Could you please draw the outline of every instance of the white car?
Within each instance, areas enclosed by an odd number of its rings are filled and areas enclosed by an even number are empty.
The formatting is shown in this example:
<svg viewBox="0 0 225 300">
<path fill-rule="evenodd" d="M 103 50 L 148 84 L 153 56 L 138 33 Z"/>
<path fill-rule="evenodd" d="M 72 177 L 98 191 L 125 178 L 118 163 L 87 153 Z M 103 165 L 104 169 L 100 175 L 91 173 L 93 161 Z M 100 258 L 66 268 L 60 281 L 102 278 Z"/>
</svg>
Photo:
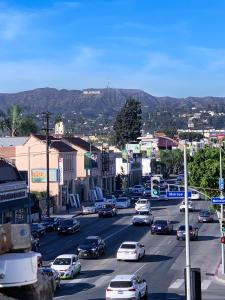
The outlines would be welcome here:
<svg viewBox="0 0 225 300">
<path fill-rule="evenodd" d="M 96 208 L 93 204 L 93 206 L 83 206 L 82 209 L 82 214 L 84 215 L 91 214 L 95 214 L 96 212 Z"/>
<path fill-rule="evenodd" d="M 52 269 L 56 270 L 59 274 L 61 279 L 73 278 L 75 275 L 79 274 L 81 270 L 81 266 L 80 261 L 77 255 L 73 254 L 66 254 L 56 257 L 55 260 L 52 262 L 51 267 Z"/>
<path fill-rule="evenodd" d="M 131 299 L 135 300 L 146 299 L 148 298 L 148 288 L 145 280 L 138 275 L 134 274 L 130 274 L 132 275 L 118 275 L 113 278 L 108 286 L 106 290 L 106 300 L 121 299 Z"/>
<path fill-rule="evenodd" d="M 104 195 L 106 203 L 109 204 L 116 205 L 116 197 L 113 195 L 106 195 L 105 197 Z"/>
<path fill-rule="evenodd" d="M 191 199 L 194 200 L 198 200 L 202 197 L 200 197 L 200 193 L 196 191 L 192 190 L 191 192 L 192 194 L 191 195 Z"/>
<path fill-rule="evenodd" d="M 149 210 L 141 209 L 136 212 L 136 213 L 132 218 L 132 224 L 135 225 L 151 225 L 153 222 L 154 218 L 151 211 Z"/>
<path fill-rule="evenodd" d="M 115 203 L 116 208 L 126 208 L 130 207 L 130 199 L 129 199 L 126 197 L 120 197 L 116 198 L 116 205 Z"/>
<path fill-rule="evenodd" d="M 151 205 L 149 199 L 142 199 L 142 198 L 138 200 L 135 204 L 135 210 L 138 211 L 140 209 L 151 210 Z"/>
<path fill-rule="evenodd" d="M 144 245 L 138 242 L 126 241 L 128 242 L 123 242 L 120 246 L 117 252 L 117 260 L 133 260 L 137 261 L 144 257 L 145 253 L 145 250 Z"/>
<path fill-rule="evenodd" d="M 145 189 L 144 186 L 140 185 L 134 185 L 131 190 L 133 194 L 134 193 L 138 193 L 142 194 L 143 193 Z"/>
<path fill-rule="evenodd" d="M 188 201 L 188 210 L 190 211 L 194 211 L 195 209 L 192 203 L 192 201 Z M 185 212 L 185 201 L 182 201 L 182 202 L 179 209 L 180 209 L 180 212 Z"/>
</svg>

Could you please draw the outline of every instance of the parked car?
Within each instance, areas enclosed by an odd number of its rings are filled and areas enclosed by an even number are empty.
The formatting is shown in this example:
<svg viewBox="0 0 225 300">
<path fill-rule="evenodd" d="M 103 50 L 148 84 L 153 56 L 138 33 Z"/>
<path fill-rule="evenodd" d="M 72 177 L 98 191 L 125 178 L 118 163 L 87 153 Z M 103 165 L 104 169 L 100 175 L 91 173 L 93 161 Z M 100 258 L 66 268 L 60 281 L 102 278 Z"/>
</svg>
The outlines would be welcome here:
<svg viewBox="0 0 225 300">
<path fill-rule="evenodd" d="M 60 219 L 59 218 L 49 217 L 44 217 L 46 218 L 43 218 L 42 223 L 45 227 L 47 232 L 48 231 L 55 231 L 57 228 L 60 222 Z"/>
<path fill-rule="evenodd" d="M 71 219 L 66 219 L 61 222 L 57 229 L 58 234 L 70 233 L 74 233 L 80 230 L 80 222 L 75 218 L 69 218 Z"/>
<path fill-rule="evenodd" d="M 140 209 L 142 210 L 138 210 L 134 216 L 132 218 L 132 224 L 135 225 L 149 225 L 153 223 L 154 218 L 152 212 L 150 210 Z"/>
<path fill-rule="evenodd" d="M 127 197 L 119 197 L 117 198 L 116 199 L 116 208 L 126 208 L 130 207 L 130 199 Z"/>
<path fill-rule="evenodd" d="M 131 190 L 133 194 L 134 193 L 138 193 L 143 194 L 144 189 L 145 189 L 143 185 L 134 185 Z"/>
<path fill-rule="evenodd" d="M 192 195 L 191 193 L 191 199 L 194 200 L 200 200 L 201 197 L 199 192 L 197 191 L 193 190 L 191 191 Z"/>
<path fill-rule="evenodd" d="M 151 206 L 150 201 L 151 200 L 142 198 L 138 200 L 135 204 L 135 209 L 136 211 L 140 209 L 151 210 Z"/>
<path fill-rule="evenodd" d="M 95 204 L 94 204 L 96 209 L 98 210 L 98 208 L 99 208 L 104 204 L 106 203 L 105 198 L 101 198 L 103 199 L 99 199 L 95 200 Z"/>
<path fill-rule="evenodd" d="M 193 204 L 192 205 L 192 201 L 188 201 L 188 210 L 192 212 L 196 209 L 195 208 Z M 185 201 L 182 201 L 182 202 L 179 209 L 180 209 L 180 212 L 185 212 Z"/>
<path fill-rule="evenodd" d="M 51 265 L 51 268 L 57 271 L 58 271 L 59 274 L 61 279 L 73 278 L 75 275 L 79 274 L 81 270 L 81 266 L 80 261 L 77 255 L 73 254 L 64 254 L 55 258 L 55 259 Z"/>
<path fill-rule="evenodd" d="M 152 188 L 148 187 L 144 189 L 146 190 L 143 191 L 143 196 L 147 197 L 151 197 L 151 189 Z"/>
<path fill-rule="evenodd" d="M 214 220 L 214 214 L 208 210 L 201 210 L 199 213 L 198 217 L 198 221 L 199 223 L 208 222 L 213 222 Z"/>
<path fill-rule="evenodd" d="M 114 205 L 110 204 L 105 204 L 100 208 L 98 210 L 98 216 L 101 217 L 105 217 L 109 216 L 112 217 L 117 215 L 117 209 Z"/>
<path fill-rule="evenodd" d="M 78 247 L 78 252 L 79 258 L 87 258 L 91 257 L 92 258 L 97 258 L 105 253 L 105 250 L 106 246 L 104 240 L 102 239 L 98 236 L 88 236 Z"/>
<path fill-rule="evenodd" d="M 151 227 L 151 234 L 171 234 L 173 231 L 173 226 L 170 221 L 166 220 L 158 219 L 154 221 Z"/>
<path fill-rule="evenodd" d="M 148 288 L 146 282 L 143 278 L 136 274 L 133 274 L 129 275 L 118 275 L 113 278 L 109 284 L 106 290 L 106 300 L 121 299 L 134 299 L 132 300 L 148 299 Z"/>
<path fill-rule="evenodd" d="M 114 195 L 116 198 L 122 195 L 124 195 L 124 190 L 115 190 L 114 193 Z"/>
<path fill-rule="evenodd" d="M 38 236 L 34 237 L 31 233 L 31 250 L 35 252 L 39 252 L 38 251 L 40 245 Z"/>
<path fill-rule="evenodd" d="M 108 195 L 104 196 L 104 197 L 107 204 L 111 204 L 115 205 L 116 203 L 116 197 L 113 195 Z"/>
<path fill-rule="evenodd" d="M 43 224 L 37 223 L 32 223 L 31 226 L 31 234 L 39 237 L 42 236 L 46 234 L 46 230 L 45 226 L 41 225 Z"/>
<path fill-rule="evenodd" d="M 120 246 L 117 252 L 117 260 L 135 260 L 137 261 L 144 257 L 145 253 L 145 250 L 144 245 L 138 242 L 126 241 L 128 242 L 123 242 Z"/>
<path fill-rule="evenodd" d="M 59 288 L 60 288 L 60 276 L 58 272 L 50 267 L 43 267 L 39 268 L 40 271 L 47 275 L 49 279 L 51 282 L 53 292 L 57 291 L 55 290 Z"/>
<path fill-rule="evenodd" d="M 196 226 L 194 229 L 192 225 L 189 225 L 190 240 L 197 240 L 198 236 L 198 229 Z M 184 240 L 185 240 L 186 233 L 185 229 L 185 225 L 182 225 L 178 228 L 177 233 L 177 240 L 181 239 Z"/>
<path fill-rule="evenodd" d="M 82 213 L 83 215 L 94 214 L 97 212 L 97 207 L 96 209 L 95 205 L 91 205 L 93 206 L 82 206 Z"/>
</svg>

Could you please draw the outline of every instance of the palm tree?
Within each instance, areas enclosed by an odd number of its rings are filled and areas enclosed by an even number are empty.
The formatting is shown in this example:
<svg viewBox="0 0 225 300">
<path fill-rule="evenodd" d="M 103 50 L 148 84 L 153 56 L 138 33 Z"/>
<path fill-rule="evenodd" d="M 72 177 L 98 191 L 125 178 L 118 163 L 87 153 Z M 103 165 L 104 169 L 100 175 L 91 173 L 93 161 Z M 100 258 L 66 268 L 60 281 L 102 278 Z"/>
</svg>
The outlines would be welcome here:
<svg viewBox="0 0 225 300">
<path fill-rule="evenodd" d="M 22 111 L 20 107 L 17 105 L 16 105 L 9 108 L 8 109 L 6 113 L 4 111 L 0 111 L 0 129 L 3 130 L 8 130 L 10 133 L 11 137 L 14 137 L 18 135 L 18 132 L 20 128 L 22 120 L 21 111 Z"/>
</svg>

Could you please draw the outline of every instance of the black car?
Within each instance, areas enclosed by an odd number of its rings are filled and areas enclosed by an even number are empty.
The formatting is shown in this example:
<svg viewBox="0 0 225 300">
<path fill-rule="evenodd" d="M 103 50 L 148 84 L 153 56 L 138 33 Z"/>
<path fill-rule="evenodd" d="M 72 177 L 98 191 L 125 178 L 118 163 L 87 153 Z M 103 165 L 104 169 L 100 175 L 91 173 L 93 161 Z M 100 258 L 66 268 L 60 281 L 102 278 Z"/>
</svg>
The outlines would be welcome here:
<svg viewBox="0 0 225 300">
<path fill-rule="evenodd" d="M 97 258 L 105 253 L 105 242 L 98 236 L 89 236 L 78 246 L 77 251 L 78 249 L 78 254 L 80 258 L 94 258 L 92 257 Z"/>
<path fill-rule="evenodd" d="M 62 222 L 61 221 L 57 229 L 58 234 L 74 233 L 80 230 L 80 223 L 77 219 L 73 218 L 64 220 Z"/>
<path fill-rule="evenodd" d="M 155 220 L 152 225 L 151 228 L 151 234 L 155 234 L 153 233 L 160 234 L 168 234 L 172 233 L 173 229 L 173 225 L 171 225 L 171 223 L 167 220 Z"/>
<path fill-rule="evenodd" d="M 55 231 L 59 225 L 60 224 L 60 220 L 59 218 L 49 217 L 45 217 L 44 219 L 43 217 L 42 224 L 46 227 L 46 231 Z"/>
<path fill-rule="evenodd" d="M 38 237 L 43 236 L 46 232 L 46 227 L 43 225 L 39 223 L 32 223 L 31 226 L 31 234 L 36 237 Z"/>
<path fill-rule="evenodd" d="M 105 217 L 109 216 L 112 217 L 116 215 L 117 215 L 117 209 L 114 205 L 110 204 L 104 204 L 106 205 L 101 205 L 103 206 L 99 208 L 98 211 L 98 216 L 101 217 Z"/>
</svg>

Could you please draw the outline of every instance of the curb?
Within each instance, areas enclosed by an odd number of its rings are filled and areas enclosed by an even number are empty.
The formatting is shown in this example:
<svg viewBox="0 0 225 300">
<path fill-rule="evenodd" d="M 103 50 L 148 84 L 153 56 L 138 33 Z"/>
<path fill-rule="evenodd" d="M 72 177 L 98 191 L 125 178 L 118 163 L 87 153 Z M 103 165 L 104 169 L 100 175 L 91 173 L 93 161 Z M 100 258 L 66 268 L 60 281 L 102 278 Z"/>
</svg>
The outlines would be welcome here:
<svg viewBox="0 0 225 300">
<path fill-rule="evenodd" d="M 81 211 L 76 214 L 71 216 L 71 218 L 74 218 L 78 216 L 82 215 L 82 211 Z"/>
<path fill-rule="evenodd" d="M 224 278 L 222 278 L 218 275 L 221 264 L 221 261 L 220 261 L 217 267 L 214 277 L 218 282 L 225 284 L 225 275 Z"/>
</svg>

